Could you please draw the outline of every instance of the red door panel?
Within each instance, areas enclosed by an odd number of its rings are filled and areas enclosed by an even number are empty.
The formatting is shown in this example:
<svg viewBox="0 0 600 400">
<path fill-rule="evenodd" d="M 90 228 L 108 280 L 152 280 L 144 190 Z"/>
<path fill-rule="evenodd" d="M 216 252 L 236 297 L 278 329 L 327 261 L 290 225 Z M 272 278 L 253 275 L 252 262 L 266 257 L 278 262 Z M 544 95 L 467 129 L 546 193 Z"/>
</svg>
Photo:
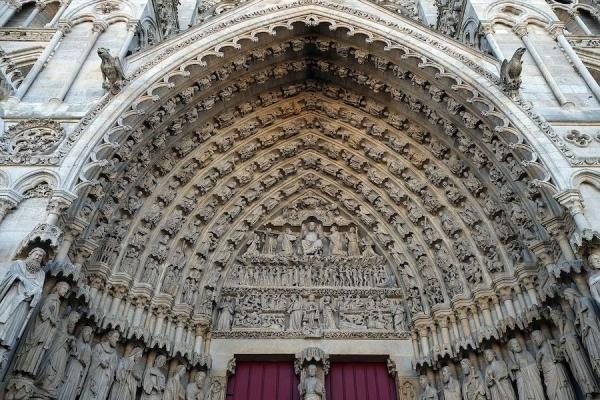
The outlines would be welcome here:
<svg viewBox="0 0 600 400">
<path fill-rule="evenodd" d="M 294 372 L 292 361 L 238 361 L 236 364 L 236 373 L 229 378 L 228 382 L 227 395 L 226 400 L 299 400 L 298 389 L 298 379 Z"/>
<path fill-rule="evenodd" d="M 387 367 L 386 363 L 366 362 L 332 362 L 330 371 L 326 378 L 326 382 L 327 400 L 397 400 L 396 387 L 394 380 L 388 373 Z"/>
</svg>

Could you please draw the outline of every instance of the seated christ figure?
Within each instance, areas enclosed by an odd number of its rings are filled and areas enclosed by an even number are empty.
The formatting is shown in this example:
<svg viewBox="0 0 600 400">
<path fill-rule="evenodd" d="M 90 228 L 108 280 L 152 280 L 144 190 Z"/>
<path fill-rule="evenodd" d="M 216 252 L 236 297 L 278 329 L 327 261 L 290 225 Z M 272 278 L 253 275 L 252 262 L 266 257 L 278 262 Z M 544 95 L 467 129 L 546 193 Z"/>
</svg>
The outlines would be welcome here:
<svg viewBox="0 0 600 400">
<path fill-rule="evenodd" d="M 318 232 L 315 222 L 310 221 L 308 225 L 301 242 L 303 253 L 305 255 L 309 255 L 320 254 L 322 250 L 322 241 Z"/>
</svg>

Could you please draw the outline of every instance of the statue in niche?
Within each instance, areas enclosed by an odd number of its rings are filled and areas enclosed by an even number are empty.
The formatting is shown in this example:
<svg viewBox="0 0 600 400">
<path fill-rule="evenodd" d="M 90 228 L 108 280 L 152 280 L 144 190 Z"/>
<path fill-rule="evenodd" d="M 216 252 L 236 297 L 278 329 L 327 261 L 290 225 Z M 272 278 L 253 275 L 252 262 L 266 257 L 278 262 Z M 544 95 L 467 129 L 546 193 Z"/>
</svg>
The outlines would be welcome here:
<svg viewBox="0 0 600 400">
<path fill-rule="evenodd" d="M 541 400 L 545 400 L 543 388 L 536 362 L 532 355 L 522 346 L 518 339 L 514 338 L 509 341 L 509 345 L 511 362 L 510 368 L 512 372 L 517 385 L 519 400 L 530 400 L 534 399 Z"/>
<path fill-rule="evenodd" d="M 408 331 L 409 327 L 408 326 L 406 312 L 404 304 L 402 302 L 398 302 L 394 308 L 393 313 L 393 326 L 395 331 L 399 332 Z"/>
<path fill-rule="evenodd" d="M 260 253 L 259 248 L 260 250 L 260 242 L 261 244 L 260 236 L 255 232 L 251 232 L 249 238 L 246 243 L 247 244 L 247 248 L 244 254 L 244 256 L 251 257 L 255 257 L 259 255 Z"/>
<path fill-rule="evenodd" d="M 598 377 L 600 377 L 600 325 L 592 301 L 585 296 L 580 296 L 576 290 L 567 287 L 563 293 L 565 297 L 568 301 L 576 315 L 576 322 L 579 326 L 582 342 L 588 353 L 593 369 Z"/>
<path fill-rule="evenodd" d="M 141 371 L 136 368 L 136 364 L 143 354 L 143 350 L 139 347 L 135 347 L 128 356 L 122 358 L 119 362 L 116 371 L 115 380 L 110 393 L 109 400 L 136 400 L 136 393 L 141 377 Z"/>
<path fill-rule="evenodd" d="M 39 376 L 37 386 L 51 397 L 56 397 L 58 388 L 62 382 L 68 360 L 72 341 L 74 340 L 74 331 L 80 316 L 77 312 L 71 312 L 65 320 L 53 340 L 50 348 L 41 367 Z"/>
<path fill-rule="evenodd" d="M 231 296 L 226 296 L 223 300 L 218 306 L 220 311 L 217 323 L 217 331 L 227 331 L 231 330 L 235 308 L 235 304 Z"/>
<path fill-rule="evenodd" d="M 298 387 L 300 394 L 302 400 L 322 400 L 324 388 L 321 379 L 317 375 L 317 366 L 313 364 L 309 364 L 307 368 L 306 376 L 304 376 L 300 383 Z"/>
<path fill-rule="evenodd" d="M 600 254 L 596 254 L 592 253 L 588 258 L 588 264 L 592 267 L 592 271 L 589 275 L 588 283 L 592 297 L 595 301 L 597 306 L 600 308 Z"/>
<path fill-rule="evenodd" d="M 360 237 L 358 232 L 358 228 L 356 226 L 352 226 L 346 234 L 346 238 L 348 251 L 347 252 L 349 256 L 356 257 L 361 255 L 360 246 L 359 248 Z"/>
<path fill-rule="evenodd" d="M 170 377 L 166 385 L 166 388 L 162 400 L 185 400 L 185 391 L 184 387 L 182 383 L 182 379 L 186 373 L 186 369 L 185 365 L 179 365 L 176 369 L 174 374 Z"/>
<path fill-rule="evenodd" d="M 458 381 L 453 375 L 448 366 L 444 366 L 442 369 L 442 374 L 443 388 L 444 400 L 462 400 L 460 383 Z"/>
<path fill-rule="evenodd" d="M 284 232 L 279 235 L 279 240 L 281 244 L 281 254 L 286 256 L 290 256 L 294 255 L 294 243 L 298 238 L 292 233 L 291 228 L 287 227 Z"/>
<path fill-rule="evenodd" d="M 512 384 L 509 378 L 509 372 L 507 364 L 503 360 L 498 359 L 494 350 L 488 349 L 484 351 L 484 356 L 488 365 L 485 371 L 485 380 L 490 392 L 491 400 L 516 400 L 516 398 Z"/>
<path fill-rule="evenodd" d="M 552 318 L 559 329 L 560 335 L 560 341 L 563 352 L 572 372 L 582 391 L 588 399 L 592 398 L 594 393 L 600 393 L 600 388 L 592 371 L 590 363 L 578 337 L 573 321 L 565 316 L 562 312 L 552 309 L 551 314 Z"/>
<path fill-rule="evenodd" d="M 118 363 L 117 347 L 119 338 L 119 333 L 113 330 L 109 332 L 106 338 L 95 346 L 92 354 L 90 367 L 81 393 L 81 399 L 106 400 L 108 395 L 109 390 L 112 384 Z"/>
<path fill-rule="evenodd" d="M 304 255 L 314 255 L 322 253 L 322 245 L 321 235 L 320 231 L 315 222 L 311 221 L 305 226 L 303 223 L 302 230 L 302 239 L 301 241 L 302 251 Z"/>
<path fill-rule="evenodd" d="M 419 400 L 439 400 L 438 393 L 436 389 L 429 381 L 426 375 L 421 375 L 419 379 L 420 384 L 422 388 L 422 391 L 419 397 Z"/>
<path fill-rule="evenodd" d="M 164 366 L 166 362 L 166 357 L 163 355 L 159 355 L 154 361 L 153 366 L 148 368 L 145 372 L 142 387 L 142 395 L 140 400 L 161 400 L 165 387 L 165 376 L 161 370 Z"/>
<path fill-rule="evenodd" d="M 314 295 L 310 294 L 308 298 L 303 307 L 302 326 L 304 333 L 308 335 L 320 335 L 321 331 L 320 322 L 320 311 Z"/>
<path fill-rule="evenodd" d="M 536 363 L 542 374 L 546 389 L 546 393 L 549 400 L 575 400 L 576 398 L 566 370 L 558 356 L 559 352 L 555 350 L 553 342 L 547 339 L 541 331 L 537 330 L 532 332 L 531 337 L 537 348 Z"/>
<path fill-rule="evenodd" d="M 462 389 L 463 395 L 463 400 L 488 400 L 487 391 L 479 371 L 474 367 L 469 359 L 464 359 L 460 362 L 464 377 Z"/>
<path fill-rule="evenodd" d="M 7 354 L 14 346 L 16 340 L 23 330 L 32 310 L 37 304 L 41 297 L 45 276 L 42 265 L 46 252 L 40 248 L 33 248 L 25 260 L 17 260 L 10 266 L 0 282 L 0 369 L 5 365 Z"/>
<path fill-rule="evenodd" d="M 186 400 L 204 400 L 204 387 L 206 379 L 206 372 L 203 370 L 201 370 L 196 373 L 194 380 L 187 385 L 186 390 Z"/>
<path fill-rule="evenodd" d="M 144 269 L 143 273 L 141 277 L 141 281 L 149 284 L 153 286 L 157 283 L 159 276 L 159 270 L 158 261 L 152 258 L 148 258 L 146 261 L 146 265 Z"/>
<path fill-rule="evenodd" d="M 336 310 L 332 300 L 330 296 L 324 296 L 322 299 L 322 304 L 321 306 L 323 318 L 323 325 L 324 329 L 333 330 L 337 329 L 337 325 L 335 315 Z"/>
<path fill-rule="evenodd" d="M 192 279 L 188 278 L 184 282 L 182 290 L 182 294 L 181 298 L 182 302 L 191 306 L 191 305 L 195 304 L 197 296 L 197 292 L 196 288 L 195 283 Z"/>
<path fill-rule="evenodd" d="M 297 293 L 293 298 L 291 303 L 288 309 L 289 317 L 289 331 L 295 331 L 302 329 L 303 311 L 303 302 L 301 296 Z"/>
<path fill-rule="evenodd" d="M 58 282 L 53 289 L 51 294 L 45 299 L 36 318 L 16 356 L 16 360 L 14 370 L 36 376 L 43 358 L 53 341 L 54 335 L 57 329 L 57 324 L 59 319 L 60 307 L 60 303 L 71 287 L 65 282 Z"/>
<path fill-rule="evenodd" d="M 66 369 L 62 385 L 58 393 L 58 398 L 62 400 L 74 400 L 79 394 L 81 390 L 90 365 L 92 353 L 91 344 L 93 329 L 89 326 L 84 326 L 81 331 L 79 339 L 71 345 L 68 363 Z"/>
<path fill-rule="evenodd" d="M 343 247 L 343 234 L 339 232 L 337 227 L 335 225 L 331 227 L 331 231 L 328 236 L 329 244 L 329 251 L 331 255 L 336 256 L 343 256 L 347 254 Z"/>
</svg>

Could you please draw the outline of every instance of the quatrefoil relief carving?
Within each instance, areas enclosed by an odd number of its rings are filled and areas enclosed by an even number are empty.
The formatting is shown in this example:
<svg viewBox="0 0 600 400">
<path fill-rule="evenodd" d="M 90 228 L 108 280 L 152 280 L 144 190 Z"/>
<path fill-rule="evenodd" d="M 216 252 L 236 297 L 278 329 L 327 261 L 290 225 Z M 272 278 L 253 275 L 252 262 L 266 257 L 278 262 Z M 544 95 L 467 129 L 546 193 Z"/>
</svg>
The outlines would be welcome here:
<svg viewBox="0 0 600 400">
<path fill-rule="evenodd" d="M 0 136 L 0 153 L 23 157 L 27 157 L 34 155 L 50 154 L 58 146 L 65 136 L 65 132 L 61 125 L 55 121 L 38 119 L 31 119 L 33 120 L 24 121 L 10 127 L 3 136 Z"/>
<path fill-rule="evenodd" d="M 577 130 L 572 130 L 564 136 L 565 140 L 577 146 L 582 147 L 587 147 L 592 140 L 591 136 L 587 134 L 581 132 Z"/>
</svg>

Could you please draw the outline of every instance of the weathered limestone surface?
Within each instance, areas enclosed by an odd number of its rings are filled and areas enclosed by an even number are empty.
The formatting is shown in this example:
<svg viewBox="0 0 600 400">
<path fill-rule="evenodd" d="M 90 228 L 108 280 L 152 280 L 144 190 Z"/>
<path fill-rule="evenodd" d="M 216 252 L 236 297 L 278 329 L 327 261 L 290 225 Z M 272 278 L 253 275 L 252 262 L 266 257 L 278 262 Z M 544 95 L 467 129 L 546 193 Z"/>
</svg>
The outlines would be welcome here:
<svg viewBox="0 0 600 400">
<path fill-rule="evenodd" d="M 306 400 L 322 400 L 331 357 L 350 356 L 386 360 L 401 399 L 489 400 L 530 399 L 568 400 L 600 397 L 600 237 L 600 152 L 600 61 L 596 54 L 600 10 L 595 2 L 453 0 L 445 1 L 316 0 L 182 1 L 165 0 L 25 2 L 10 0 L 0 5 L 0 367 L 0 397 L 11 399 L 224 399 L 228 376 L 235 373 L 235 356 L 255 354 L 266 356 L 294 355 L 299 395 Z"/>
</svg>

